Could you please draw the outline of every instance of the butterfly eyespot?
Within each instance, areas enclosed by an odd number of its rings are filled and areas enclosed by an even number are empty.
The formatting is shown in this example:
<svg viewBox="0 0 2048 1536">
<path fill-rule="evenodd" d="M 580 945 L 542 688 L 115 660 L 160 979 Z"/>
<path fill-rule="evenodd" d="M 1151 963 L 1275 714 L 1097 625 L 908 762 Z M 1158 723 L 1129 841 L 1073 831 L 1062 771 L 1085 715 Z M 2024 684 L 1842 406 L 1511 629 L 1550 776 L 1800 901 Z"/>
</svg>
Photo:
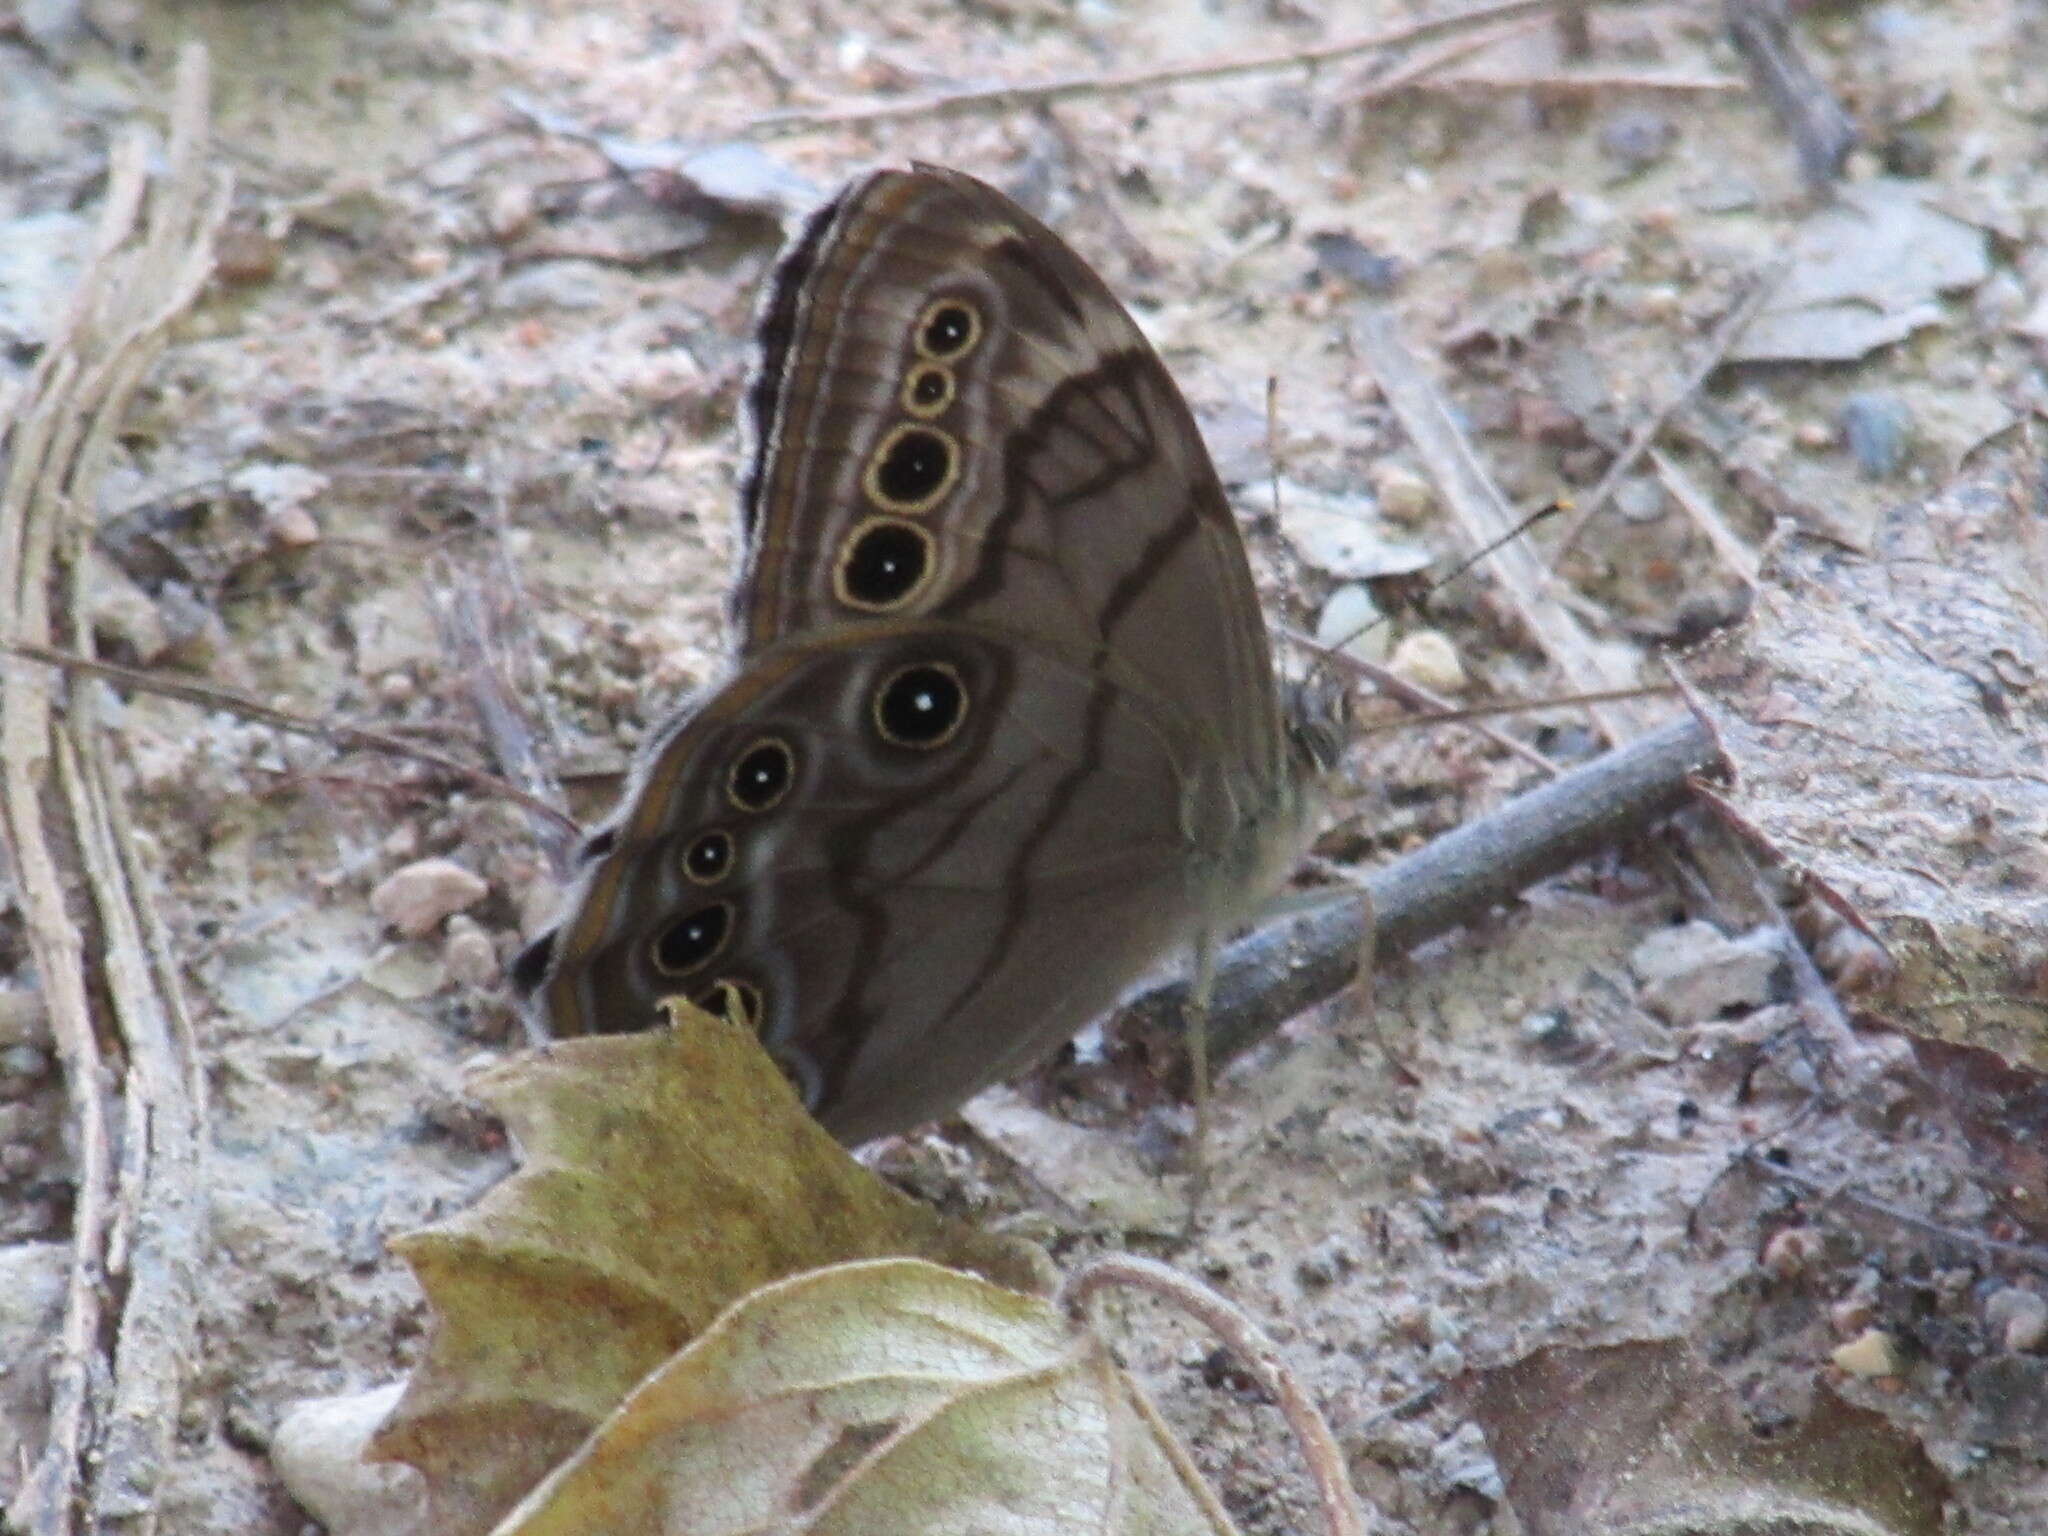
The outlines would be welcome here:
<svg viewBox="0 0 2048 1536">
<path fill-rule="evenodd" d="M 752 1032 L 758 1030 L 763 1014 L 762 996 L 758 989 L 749 983 L 729 977 L 722 977 L 692 999 L 695 1006 Z"/>
<path fill-rule="evenodd" d="M 939 361 L 950 361 L 964 356 L 976 346 L 982 335 L 981 317 L 975 306 L 961 299 L 941 299 L 926 307 L 918 322 L 915 347 L 922 356 Z"/>
<path fill-rule="evenodd" d="M 698 908 L 672 923 L 655 938 L 651 956 L 657 969 L 666 976 L 677 977 L 692 973 L 714 958 L 724 947 L 732 927 L 732 907 L 720 901 Z"/>
<path fill-rule="evenodd" d="M 700 835 L 685 850 L 682 861 L 685 875 L 696 884 L 713 885 L 731 869 L 735 845 L 730 835 L 722 831 L 711 831 Z"/>
<path fill-rule="evenodd" d="M 869 612 L 886 612 L 908 603 L 925 585 L 935 565 L 932 537 L 916 525 L 894 519 L 874 518 L 860 525 L 848 539 L 834 572 L 834 592 L 843 604 Z"/>
<path fill-rule="evenodd" d="M 509 970 L 509 978 L 514 989 L 522 996 L 529 996 L 537 989 L 545 977 L 552 962 L 558 931 L 550 929 L 523 948 L 512 961 Z"/>
<path fill-rule="evenodd" d="M 906 378 L 901 394 L 901 404 L 908 413 L 922 419 L 932 419 L 942 414 L 954 401 L 956 388 L 951 371 L 935 364 L 920 364 Z"/>
<path fill-rule="evenodd" d="M 579 848 L 577 858 L 580 863 L 590 863 L 604 858 L 616 847 L 618 834 L 616 828 L 604 828 L 590 835 Z"/>
<path fill-rule="evenodd" d="M 892 673 L 874 693 L 873 715 L 878 732 L 892 745 L 931 751 L 950 740 L 965 720 L 968 707 L 968 693 L 955 667 L 943 662 L 921 662 L 905 666 Z"/>
<path fill-rule="evenodd" d="M 900 423 L 886 436 L 869 460 L 862 484 L 871 501 L 888 511 L 913 515 L 929 509 L 951 489 L 958 476 L 959 455 L 952 438 L 934 428 Z"/>
<path fill-rule="evenodd" d="M 772 808 L 790 789 L 795 777 L 795 758 L 789 746 L 778 738 L 766 737 L 751 744 L 734 763 L 728 775 L 727 793 L 732 805 L 744 811 L 759 813 Z"/>
</svg>

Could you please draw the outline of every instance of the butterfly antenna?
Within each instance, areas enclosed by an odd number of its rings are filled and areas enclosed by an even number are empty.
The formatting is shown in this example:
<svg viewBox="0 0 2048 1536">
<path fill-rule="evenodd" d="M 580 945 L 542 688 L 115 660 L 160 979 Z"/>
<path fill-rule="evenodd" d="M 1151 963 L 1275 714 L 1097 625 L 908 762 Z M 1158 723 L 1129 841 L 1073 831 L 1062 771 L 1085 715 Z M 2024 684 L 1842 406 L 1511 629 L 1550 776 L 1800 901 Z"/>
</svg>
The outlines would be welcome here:
<svg viewBox="0 0 2048 1536">
<path fill-rule="evenodd" d="M 1445 587 L 1464 576 L 1480 563 L 1539 524 L 1570 509 L 1569 499 L 1556 499 L 1528 514 L 1512 528 L 1467 557 L 1427 585 L 1413 604 L 1417 610 L 1426 611 L 1430 600 Z M 1318 656 L 1311 669 L 1325 664 L 1334 665 L 1338 655 L 1360 637 L 1382 624 L 1390 622 L 1391 615 L 1382 614 L 1329 642 L 1317 642 Z"/>
</svg>

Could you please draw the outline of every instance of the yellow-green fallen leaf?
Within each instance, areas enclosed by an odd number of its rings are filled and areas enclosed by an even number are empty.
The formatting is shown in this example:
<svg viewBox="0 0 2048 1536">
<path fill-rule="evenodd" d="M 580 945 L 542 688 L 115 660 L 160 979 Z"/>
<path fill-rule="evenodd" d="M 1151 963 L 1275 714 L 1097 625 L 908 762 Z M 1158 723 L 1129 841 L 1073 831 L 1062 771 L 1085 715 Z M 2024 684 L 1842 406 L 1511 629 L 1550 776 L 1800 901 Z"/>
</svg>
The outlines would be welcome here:
<svg viewBox="0 0 2048 1536">
<path fill-rule="evenodd" d="M 436 1312 L 426 1356 L 392 1417 L 373 1442 L 373 1456 L 410 1462 L 428 1477 L 437 1531 L 453 1536 L 486 1530 L 618 1405 L 623 1397 L 742 1295 L 789 1275 L 855 1259 L 908 1255 L 979 1273 L 1016 1289 L 1044 1289 L 1050 1266 L 1036 1249 L 962 1228 L 889 1188 L 854 1161 L 809 1118 L 751 1036 L 710 1015 L 680 1009 L 675 1028 L 574 1041 L 509 1060 L 482 1076 L 476 1091 L 501 1114 L 523 1154 L 522 1168 L 468 1212 L 398 1242 Z"/>
<path fill-rule="evenodd" d="M 801 1531 L 808 1536 L 1048 1536 L 1053 1533 L 1221 1536 L 1232 1529 L 1219 1507 L 1099 1340 L 1040 1301 L 922 1261 L 887 1260 L 843 1265 L 787 1279 L 747 1297 L 635 1391 L 591 1439 L 497 1528 L 496 1536 L 758 1536 Z"/>
</svg>

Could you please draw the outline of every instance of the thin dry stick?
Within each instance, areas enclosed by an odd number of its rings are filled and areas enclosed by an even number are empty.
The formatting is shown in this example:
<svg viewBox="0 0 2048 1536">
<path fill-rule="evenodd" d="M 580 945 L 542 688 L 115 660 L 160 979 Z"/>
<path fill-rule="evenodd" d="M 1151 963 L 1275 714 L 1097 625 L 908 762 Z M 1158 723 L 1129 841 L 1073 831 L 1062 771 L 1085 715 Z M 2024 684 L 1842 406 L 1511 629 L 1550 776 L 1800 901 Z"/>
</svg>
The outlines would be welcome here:
<svg viewBox="0 0 2048 1536">
<path fill-rule="evenodd" d="M 499 777 L 389 733 L 345 723 L 321 722 L 275 706 L 229 687 L 188 679 L 178 679 L 39 645 L 0 641 L 0 651 L 73 673 L 100 677 L 125 687 L 231 713 L 295 735 L 321 740 L 339 749 L 376 751 L 429 766 L 479 790 L 511 801 L 573 834 L 578 825 L 557 807 Z"/>
<path fill-rule="evenodd" d="M 1666 490 L 1699 528 L 1723 560 L 1754 592 L 1761 584 L 1761 561 L 1759 556 L 1727 523 L 1706 493 L 1672 461 L 1653 448 L 1648 456 Z"/>
<path fill-rule="evenodd" d="M 1541 92 L 1555 94 L 1601 94 L 1629 91 L 1687 94 L 1719 94 L 1746 91 L 1749 83 L 1731 76 L 1694 74 L 1678 71 L 1573 70 L 1552 73 L 1528 74 L 1459 73 L 1416 83 L 1419 88 L 1450 93 L 1463 89 L 1498 92 Z"/>
<path fill-rule="evenodd" d="M 1628 685 L 1628 680 L 1590 637 L 1573 614 L 1551 595 L 1552 580 L 1526 542 L 1508 538 L 1520 521 L 1488 473 L 1442 395 L 1402 338 L 1396 318 L 1384 304 L 1366 299 L 1354 311 L 1353 337 L 1402 427 L 1473 548 L 1495 548 L 1493 570 L 1533 638 L 1576 691 L 1595 692 Z M 1596 707 L 1593 718 L 1610 740 L 1615 736 Z"/>
<path fill-rule="evenodd" d="M 1721 365 L 1731 347 L 1746 330 L 1777 285 L 1777 273 L 1761 277 L 1716 326 L 1703 351 L 1676 389 L 1633 430 L 1627 443 L 1594 488 L 1576 504 L 1557 539 L 1548 565 L 1554 570 L 1560 558 L 1572 548 L 1590 521 L 1604 508 L 1616 489 L 1649 449 L 1673 413 L 1694 396 Z"/>
<path fill-rule="evenodd" d="M 203 1134 L 193 1091 L 197 1065 L 166 1026 L 169 1005 L 145 933 L 150 923 L 121 846 L 117 800 L 89 714 L 53 715 L 48 677 L 16 668 L 0 680 L 0 819 L 16 870 L 70 1107 L 77 1158 L 71 1281 L 50 1367 L 51 1406 L 44 1454 L 26 1474 L 7 1515 L 13 1527 L 47 1536 L 67 1534 L 77 1511 L 97 1378 L 108 1384 L 95 1450 L 92 1513 L 99 1530 L 136 1518 L 147 1524 L 196 1331 L 198 1156 Z M 51 638 L 60 615 L 71 643 L 87 643 L 82 564 L 95 488 L 134 389 L 209 274 L 211 241 L 227 210 L 227 190 L 204 171 L 207 87 L 204 50 L 186 48 L 177 63 L 166 170 L 153 189 L 138 243 L 150 147 L 141 133 L 125 134 L 112 151 L 107 199 L 89 260 L 58 330 L 6 429 L 9 475 L 0 497 L 0 634 L 31 642 Z M 83 930 L 69 908 L 55 844 L 68 844 L 96 920 L 96 949 L 129 1066 L 123 1156 L 117 1172 L 110 1163 L 101 1053 L 85 980 Z M 126 1279 L 111 1363 L 101 1355 L 106 1282 Z M 62 584 L 63 606 L 53 615 L 49 595 Z M 53 762 L 58 799 L 47 796 Z"/>
<path fill-rule="evenodd" d="M 103 1302 L 101 1282 L 113 1212 L 109 1129 L 101 1090 L 102 1060 L 84 976 L 84 938 L 70 911 L 42 800 L 52 756 L 52 712 L 48 679 L 16 672 L 0 677 L 0 810 L 32 954 L 44 989 L 56 1055 L 63 1074 L 75 1156 L 71 1262 L 64 1312 L 47 1367 L 50 1404 L 43 1454 L 25 1474 L 7 1513 L 8 1525 L 38 1536 L 69 1536 L 89 1424 L 91 1380 L 98 1364 Z M 69 308 L 5 430 L 9 475 L 0 495 L 0 633 L 46 637 L 53 631 L 50 603 L 66 466 L 77 435 L 74 392 L 79 386 L 98 306 L 105 301 L 108 258 L 130 235 L 146 175 L 147 144 L 135 133 L 118 140 L 110 159 L 108 192 L 90 260 Z"/>
<path fill-rule="evenodd" d="M 1850 1206 L 1920 1232 L 1950 1240 L 1961 1246 L 2017 1261 L 2048 1276 L 2048 1248 L 2003 1240 L 1943 1225 L 1930 1218 L 1867 1195 L 1846 1184 L 1834 1184 L 1777 1163 L 1753 1149 L 1742 1156 L 1742 1166 L 1762 1176 L 1821 1196 L 1821 1209 L 1838 1204 Z"/>
<path fill-rule="evenodd" d="M 1408 90 L 1448 85 L 1452 81 L 1433 79 L 1444 68 L 1507 40 L 1539 30 L 1548 23 L 1544 16 L 1514 20 L 1441 43 L 1394 64 L 1383 74 L 1370 76 L 1339 87 L 1335 94 L 1352 105 L 1389 97 Z"/>
<path fill-rule="evenodd" d="M 1454 708 L 1447 699 L 1404 678 L 1386 667 L 1324 643 L 1288 626 L 1280 625 L 1275 630 L 1294 644 L 1373 684 L 1379 692 L 1414 710 L 1448 713 Z M 1490 726 L 1476 723 L 1472 729 L 1489 741 L 1553 778 L 1559 770 L 1550 759 L 1534 748 Z M 1423 724 L 1427 721 L 1404 720 L 1402 724 Z"/>
<path fill-rule="evenodd" d="M 1532 884 L 1633 836 L 1693 798 L 1692 775 L 1714 763 L 1720 754 L 1705 728 L 1689 714 L 1532 791 L 1363 877 L 1374 910 L 1372 934 L 1378 955 L 1396 954 L 1482 916 Z M 1209 1019 L 1211 1061 L 1217 1068 L 1261 1042 L 1282 1025 L 1352 982 L 1367 931 L 1356 897 L 1340 890 L 1329 899 L 1261 927 L 1223 948 L 1217 963 Z M 1171 1032 L 1184 1016 L 1189 983 L 1178 978 L 1151 988 L 1118 1010 L 1117 1031 Z"/>
<path fill-rule="evenodd" d="M 1796 40 L 1783 0 L 1725 0 L 1724 17 L 1730 37 L 1780 122 L 1793 137 L 1801 169 L 1810 189 L 1818 194 L 1830 187 L 1857 141 L 1855 126 L 1834 96 L 1808 64 Z"/>
<path fill-rule="evenodd" d="M 1499 0 L 1467 11 L 1388 28 L 1326 44 L 1247 57 L 1241 55 L 1167 67 L 944 92 L 904 100 L 854 103 L 817 109 L 782 112 L 759 117 L 741 131 L 748 137 L 769 137 L 915 118 L 938 117 L 976 111 L 998 112 L 1047 105 L 1075 98 L 1123 94 L 1184 84 L 1253 77 L 1262 74 L 1315 67 L 1490 22 L 1548 12 L 1555 0 Z"/>
<path fill-rule="evenodd" d="M 1327 1530 L 1334 1536 L 1364 1536 L 1367 1524 L 1349 1480 L 1342 1450 L 1322 1413 L 1287 1364 L 1276 1345 L 1240 1307 L 1161 1262 L 1134 1255 L 1109 1255 L 1091 1262 L 1064 1285 L 1057 1302 L 1071 1312 L 1080 1312 L 1104 1291 L 1114 1287 L 1142 1290 L 1160 1297 L 1199 1320 L 1225 1341 L 1235 1356 L 1276 1401 L 1300 1445 L 1323 1507 Z"/>
</svg>

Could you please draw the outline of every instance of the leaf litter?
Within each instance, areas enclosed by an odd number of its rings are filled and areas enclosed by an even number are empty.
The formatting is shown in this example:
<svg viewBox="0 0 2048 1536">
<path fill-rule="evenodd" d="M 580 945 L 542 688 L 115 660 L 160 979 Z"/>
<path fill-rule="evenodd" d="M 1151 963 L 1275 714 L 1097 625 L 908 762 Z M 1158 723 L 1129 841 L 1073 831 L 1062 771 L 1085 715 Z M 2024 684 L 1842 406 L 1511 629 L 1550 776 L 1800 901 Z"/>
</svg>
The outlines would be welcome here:
<svg viewBox="0 0 2048 1536">
<path fill-rule="evenodd" d="M 362 667 L 345 613 L 418 611 L 427 550 L 513 552 L 551 715 L 575 763 L 612 764 L 665 699 L 708 675 L 727 562 L 731 403 L 764 236 L 720 221 L 705 238 L 570 258 L 571 240 L 518 248 L 548 278 L 500 298 L 500 242 L 579 233 L 584 202 L 555 185 L 609 171 L 498 116 L 505 81 L 627 145 L 702 146 L 797 96 L 894 91 L 936 66 L 966 77 L 1086 75 L 1103 60 L 1244 47 L 1252 21 L 1169 7 L 1089 33 L 1012 11 L 921 16 L 916 47 L 836 12 L 802 33 L 772 21 L 704 37 L 631 6 L 483 26 L 462 7 L 365 4 L 317 11 L 239 7 L 111 19 L 109 36 L 147 60 L 176 25 L 215 43 L 222 129 L 244 173 L 238 216 L 280 242 L 275 272 L 218 295 L 157 376 L 112 468 L 139 503 L 259 464 L 317 468 L 332 484 L 298 506 L 319 529 L 305 568 L 272 570 L 210 602 L 216 672 L 282 700 L 444 738 L 466 717 L 461 676 L 424 633 Z M 2016 1236 L 1917 1073 L 1869 1036 L 1857 1095 L 1815 1111 L 1792 998 L 1717 1019 L 1645 1019 L 1629 955 L 1673 914 L 1653 858 L 1622 858 L 1550 887 L 1485 930 L 1386 967 L 1374 1032 L 1332 1009 L 1223 1087 L 1221 1223 L 1185 1261 L 1285 1328 L 1367 1491 L 1395 1528 L 1435 1536 L 1509 1522 L 1492 1458 L 1438 1384 L 1552 1343 L 1732 1328 L 1720 1357 L 1766 1416 L 1871 1328 L 1893 1337 L 1898 1376 L 1843 1381 L 1843 1393 L 1914 1431 L 1949 1470 L 1972 1530 L 2032 1532 L 2040 1505 L 2041 1356 L 2001 1350 L 1984 1295 L 2040 1288 L 2040 1274 L 1972 1240 Z M 1648 98 L 1629 133 L 1660 148 L 1616 182 L 1602 97 L 1438 93 L 1387 98 L 1349 117 L 1300 79 L 1179 89 L 1143 103 L 1069 98 L 1042 120 L 960 117 L 775 144 L 776 161 L 821 187 L 867 156 L 938 158 L 1042 190 L 1042 210 L 1126 291 L 1179 305 L 1172 364 L 1205 421 L 1251 416 L 1267 371 L 1288 371 L 1274 454 L 1304 484 L 1359 487 L 1402 440 L 1335 323 L 1346 300 L 1306 232 L 1340 228 L 1399 262 L 1391 303 L 1515 505 L 1586 487 L 1635 411 L 1660 408 L 1706 330 L 1810 215 L 1786 145 L 1746 97 Z M 155 765 L 138 807 L 193 974 L 215 1090 L 207 1192 L 217 1264 L 200 1316 L 208 1347 L 160 1487 L 173 1529 L 288 1533 L 303 1522 L 260 1455 L 284 1403 L 400 1370 L 420 1325 L 417 1298 L 382 1242 L 464 1203 L 505 1165 L 503 1145 L 460 1094 L 464 1059 L 505 1039 L 503 1004 L 439 966 L 434 994 L 404 1007 L 344 979 L 385 947 L 367 892 L 409 859 L 457 851 L 492 887 L 475 918 L 502 949 L 546 890 L 528 827 L 458 785 L 280 745 L 265 731 L 132 693 L 122 725 Z M 1660 446 L 1741 541 L 1765 548 L 1777 510 L 1806 505 L 1864 526 L 1916 504 L 1959 457 L 1927 402 L 1955 403 L 1959 446 L 2043 397 L 2025 320 L 2040 276 L 2007 232 L 1993 235 L 1986 278 L 1947 296 L 1906 258 L 1895 316 L 1936 304 L 1945 320 L 1850 363 L 1725 368 L 1675 416 Z M 2025 117 L 2045 106 L 1992 6 L 1864 9 L 1795 26 L 1837 82 L 1886 78 L 1906 59 L 1919 86 L 1869 96 L 1869 135 L 1932 135 L 1943 219 L 1981 203 L 2023 234 L 2047 204 Z M 1250 1530 L 1294 1528 L 1304 1492 L 1253 1430 L 1264 1410 L 1205 1344 L 1138 1302 L 1125 1352 Z M 1562 568 L 1582 609 L 1657 632 L 1684 596 L 1724 577 L 1692 521 L 1649 506 L 1640 522 L 1600 519 Z M 1435 731 L 1376 748 L 1350 818 L 1367 854 L 1443 829 L 1510 787 L 1516 770 L 1468 739 Z M 891 1174 L 956 1209 L 1050 1236 L 1065 1259 L 1120 1238 L 1113 1212 L 1074 1222 L 1033 1185 L 1028 1115 L 1002 1163 L 945 1134 L 887 1152 Z M 1535 692 L 1544 674 L 1480 579 L 1437 605 L 1466 671 L 1497 693 Z M 92 195 L 92 135 L 44 131 L 32 113 L 7 137 L 37 180 L 7 179 L 7 219 Z M 6 1127 L 37 1173 L 4 1188 L 9 1240 L 62 1237 L 62 1150 L 24 1115 Z M 0 102 L 55 103 L 42 122 L 80 121 L 109 78 L 89 43 L 71 74 L 12 50 Z M 1849 397 L 1875 387 L 1906 403 L 1905 454 L 1877 490 L 1838 423 Z M 1689 55 L 1710 21 L 1596 11 L 1599 43 L 1623 54 Z M 1335 578 L 1302 566 L 1253 524 L 1266 592 L 1297 623 Z M 7 1107 L 49 1103 L 33 1037 L 5 1065 Z M 1547 407 L 1565 350 L 1596 355 L 1593 398 Z M 1105 1163 L 1143 1166 L 1148 1130 L 1087 1127 Z M 1728 1162 L 1758 1141 L 1812 1189 Z M 1447 556 L 1460 541 L 1430 520 L 1400 533 Z M 2025 1126 L 2010 1125 L 2008 1170 L 2027 1170 Z M 1707 912 L 1736 935 L 1762 915 Z"/>
</svg>

